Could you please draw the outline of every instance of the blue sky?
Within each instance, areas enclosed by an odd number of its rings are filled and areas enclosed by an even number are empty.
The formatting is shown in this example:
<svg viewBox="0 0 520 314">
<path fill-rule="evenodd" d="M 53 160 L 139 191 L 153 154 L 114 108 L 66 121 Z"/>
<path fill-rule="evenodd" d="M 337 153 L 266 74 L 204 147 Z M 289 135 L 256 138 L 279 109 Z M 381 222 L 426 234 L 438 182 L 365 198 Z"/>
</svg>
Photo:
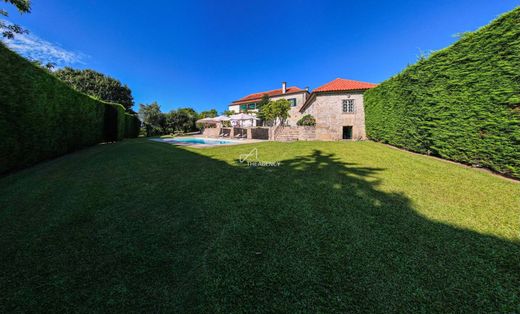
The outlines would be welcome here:
<svg viewBox="0 0 520 314">
<path fill-rule="evenodd" d="M 337 77 L 379 83 L 399 72 L 407 65 L 415 62 L 420 53 L 444 48 L 455 41 L 454 34 L 475 30 L 502 14 L 520 5 L 520 1 L 503 0 L 371 1 L 172 1 L 84 0 L 80 1 L 48 0 L 33 0 L 32 14 L 20 15 L 10 6 L 1 5 L 9 10 L 11 20 L 30 29 L 32 38 L 26 45 L 42 45 L 41 54 L 51 54 L 76 68 L 90 68 L 117 78 L 131 87 L 137 104 L 158 101 L 164 111 L 189 106 L 199 111 L 214 108 L 223 111 L 231 101 L 250 93 L 279 88 L 283 80 L 290 86 L 315 88 Z"/>
</svg>

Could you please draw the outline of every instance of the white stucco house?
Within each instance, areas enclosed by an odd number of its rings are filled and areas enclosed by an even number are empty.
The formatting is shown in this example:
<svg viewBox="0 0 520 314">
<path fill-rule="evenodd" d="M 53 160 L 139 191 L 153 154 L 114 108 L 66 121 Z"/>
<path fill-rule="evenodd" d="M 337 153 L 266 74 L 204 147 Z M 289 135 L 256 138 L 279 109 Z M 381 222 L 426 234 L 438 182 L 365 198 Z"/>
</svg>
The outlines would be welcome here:
<svg viewBox="0 0 520 314">
<path fill-rule="evenodd" d="M 291 104 L 291 109 L 289 112 L 290 117 L 288 123 L 295 126 L 298 119 L 300 109 L 308 98 L 310 94 L 307 87 L 305 90 L 295 86 L 289 87 L 286 86 L 286 82 L 282 82 L 282 88 L 268 91 L 254 93 L 241 98 L 232 102 L 229 106 L 229 110 L 236 113 L 243 112 L 248 112 L 253 113 L 258 111 L 256 106 L 261 100 L 264 95 L 268 95 L 270 100 L 275 101 L 279 99 L 287 99 Z"/>
<path fill-rule="evenodd" d="M 270 100 L 288 99 L 291 103 L 290 117 L 287 122 L 289 129 L 296 126 L 296 122 L 303 116 L 309 114 L 315 118 L 316 124 L 313 139 L 324 140 L 339 140 L 343 139 L 358 140 L 366 139 L 363 93 L 377 84 L 338 78 L 315 89 L 310 94 L 308 88 L 304 89 L 295 86 L 287 88 L 285 82 L 281 83 L 283 88 L 269 91 L 251 94 L 232 102 L 229 106 L 229 110 L 236 112 L 257 112 L 256 103 L 262 99 L 263 95 L 267 94 Z"/>
</svg>

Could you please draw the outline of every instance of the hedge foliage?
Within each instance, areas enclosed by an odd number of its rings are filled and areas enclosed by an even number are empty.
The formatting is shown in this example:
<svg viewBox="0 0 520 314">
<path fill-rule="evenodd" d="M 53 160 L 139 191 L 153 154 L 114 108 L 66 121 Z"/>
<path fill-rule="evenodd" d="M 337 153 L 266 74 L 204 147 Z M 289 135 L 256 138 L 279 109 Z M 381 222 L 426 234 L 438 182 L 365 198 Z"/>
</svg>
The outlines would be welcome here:
<svg viewBox="0 0 520 314">
<path fill-rule="evenodd" d="M 105 107 L 104 124 L 104 142 L 115 142 L 123 139 L 125 134 L 125 111 L 123 106 L 115 104 L 104 103 Z"/>
<path fill-rule="evenodd" d="M 444 158 L 469 164 L 484 166 L 504 174 L 520 178 L 520 8 L 517 8 L 475 32 L 466 34 L 455 44 L 430 56 L 409 67 L 402 72 L 365 93 L 366 127 L 369 138 L 422 153 L 430 153 Z"/>
<path fill-rule="evenodd" d="M 125 113 L 125 129 L 124 134 L 125 138 L 135 138 L 139 136 L 141 125 L 141 123 L 137 116 L 127 113 Z"/>
<path fill-rule="evenodd" d="M 119 105 L 107 104 L 75 91 L 71 88 L 43 69 L 39 68 L 10 50 L 0 43 L 0 173 L 28 166 L 42 160 L 61 155 L 83 147 L 98 143 L 109 137 L 104 130 L 111 129 L 104 124 L 109 120 L 116 121 L 114 138 L 120 139 L 124 136 L 125 126 L 124 108 Z"/>
</svg>

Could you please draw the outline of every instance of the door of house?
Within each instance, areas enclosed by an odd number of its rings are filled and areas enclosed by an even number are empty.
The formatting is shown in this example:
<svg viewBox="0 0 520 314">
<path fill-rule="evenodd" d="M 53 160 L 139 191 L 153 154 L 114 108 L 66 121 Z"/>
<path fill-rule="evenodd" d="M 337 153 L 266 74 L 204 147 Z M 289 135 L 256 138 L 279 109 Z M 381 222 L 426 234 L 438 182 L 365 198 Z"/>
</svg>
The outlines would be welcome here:
<svg viewBox="0 0 520 314">
<path fill-rule="evenodd" d="M 343 126 L 343 135 L 342 137 L 344 140 L 348 140 L 352 139 L 352 126 Z"/>
</svg>

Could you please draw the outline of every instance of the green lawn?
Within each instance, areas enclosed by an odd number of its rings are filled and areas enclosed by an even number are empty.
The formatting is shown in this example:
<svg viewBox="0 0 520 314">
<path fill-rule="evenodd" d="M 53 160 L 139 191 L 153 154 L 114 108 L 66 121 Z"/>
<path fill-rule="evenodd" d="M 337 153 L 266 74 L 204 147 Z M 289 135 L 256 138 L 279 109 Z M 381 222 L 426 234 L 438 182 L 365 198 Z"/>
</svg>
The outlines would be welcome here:
<svg viewBox="0 0 520 314">
<path fill-rule="evenodd" d="M 266 143 L 204 149 L 182 148 L 141 139 L 94 147 L 47 162 L 0 179 L 0 312 L 42 311 L 119 312 L 386 312 L 520 312 L 520 184 L 473 169 L 397 150 L 372 142 L 320 142 Z M 281 161 L 280 167 L 248 167 L 237 162 L 239 155 L 250 151 L 257 146 L 260 161 Z"/>
</svg>

